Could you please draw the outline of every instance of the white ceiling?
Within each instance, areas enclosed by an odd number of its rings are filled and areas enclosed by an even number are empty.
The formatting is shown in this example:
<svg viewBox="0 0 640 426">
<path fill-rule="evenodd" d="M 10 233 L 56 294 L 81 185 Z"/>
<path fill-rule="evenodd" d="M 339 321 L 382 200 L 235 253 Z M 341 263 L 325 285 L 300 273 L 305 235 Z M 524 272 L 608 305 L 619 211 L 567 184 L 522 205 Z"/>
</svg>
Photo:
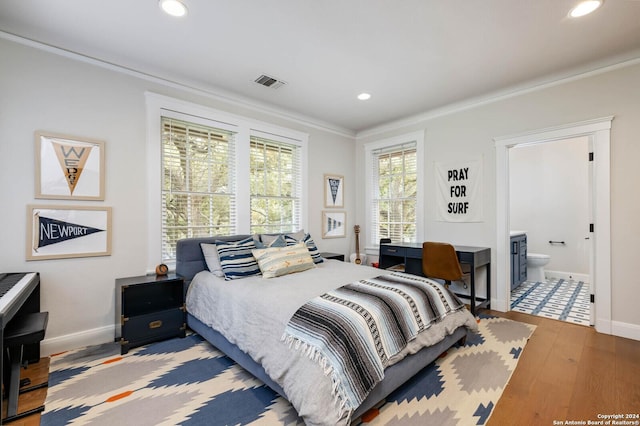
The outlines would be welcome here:
<svg viewBox="0 0 640 426">
<path fill-rule="evenodd" d="M 392 121 L 472 99 L 480 99 L 536 85 L 640 57 L 640 0 L 606 0 L 601 9 L 577 21 L 566 16 L 577 0 L 239 0 L 185 0 L 190 13 L 184 18 L 172 18 L 161 11 L 156 0 L 1 0 L 0 5 L 0 30 L 13 39 L 17 36 L 232 99 L 270 109 L 351 134 Z M 262 72 L 287 82 L 279 89 L 268 89 L 253 82 Z M 373 94 L 369 102 L 358 101 L 355 96 L 364 91 Z"/>
</svg>

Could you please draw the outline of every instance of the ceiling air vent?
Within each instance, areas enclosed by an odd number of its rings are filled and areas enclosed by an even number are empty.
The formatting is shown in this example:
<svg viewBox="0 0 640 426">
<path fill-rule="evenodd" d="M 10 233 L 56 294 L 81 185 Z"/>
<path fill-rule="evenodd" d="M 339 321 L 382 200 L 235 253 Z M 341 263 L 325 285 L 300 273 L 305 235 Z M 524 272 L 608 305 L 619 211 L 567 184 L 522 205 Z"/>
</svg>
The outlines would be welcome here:
<svg viewBox="0 0 640 426">
<path fill-rule="evenodd" d="M 263 74 L 255 80 L 255 82 L 266 87 L 273 88 L 271 89 L 276 89 L 286 84 L 286 82 L 277 79 L 267 75 Z"/>
</svg>

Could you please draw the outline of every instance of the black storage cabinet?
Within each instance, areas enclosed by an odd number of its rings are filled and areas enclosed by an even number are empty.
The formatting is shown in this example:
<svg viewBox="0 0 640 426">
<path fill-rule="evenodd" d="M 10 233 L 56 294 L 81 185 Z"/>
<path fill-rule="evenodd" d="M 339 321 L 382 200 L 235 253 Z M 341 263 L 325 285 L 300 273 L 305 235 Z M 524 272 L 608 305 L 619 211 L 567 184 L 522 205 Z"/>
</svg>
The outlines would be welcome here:
<svg viewBox="0 0 640 426">
<path fill-rule="evenodd" d="M 174 337 L 185 337 L 186 331 L 186 312 L 184 300 L 184 279 L 175 275 L 163 276 L 147 275 L 136 277 L 120 278 L 116 280 L 116 341 L 120 340 L 121 348 L 121 355 L 127 353 L 130 348 Z"/>
</svg>

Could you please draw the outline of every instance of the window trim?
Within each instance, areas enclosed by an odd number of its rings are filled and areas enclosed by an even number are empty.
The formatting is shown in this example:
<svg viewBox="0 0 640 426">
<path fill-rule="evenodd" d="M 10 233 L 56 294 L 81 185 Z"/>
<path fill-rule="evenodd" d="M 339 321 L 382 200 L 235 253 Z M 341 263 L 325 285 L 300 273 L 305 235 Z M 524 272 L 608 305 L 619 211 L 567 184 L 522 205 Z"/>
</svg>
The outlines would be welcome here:
<svg viewBox="0 0 640 426">
<path fill-rule="evenodd" d="M 161 149 L 161 117 L 165 116 L 203 125 L 216 127 L 234 132 L 236 141 L 236 176 L 249 176 L 250 135 L 257 136 L 299 145 L 301 149 L 301 174 L 302 184 L 300 224 L 302 229 L 308 229 L 308 134 L 257 120 L 151 92 L 145 92 L 146 113 L 147 181 L 147 272 L 154 271 L 162 256 L 161 213 L 162 204 L 161 193 L 162 188 Z M 236 220 L 238 234 L 250 233 L 250 195 L 248 179 L 237 179 Z M 168 265 L 172 270 L 175 265 Z"/>
<path fill-rule="evenodd" d="M 372 214 L 373 190 L 372 183 L 373 157 L 372 155 L 375 150 L 394 147 L 395 146 L 416 141 L 416 167 L 417 173 L 416 192 L 416 237 L 417 241 L 422 241 L 424 233 L 424 131 L 417 131 L 388 138 L 364 144 L 365 156 L 365 222 L 368 228 L 372 230 L 372 225 L 373 219 Z M 379 251 L 379 241 L 373 241 L 372 236 L 373 232 L 367 232 L 365 244 L 367 254 L 377 255 Z"/>
</svg>

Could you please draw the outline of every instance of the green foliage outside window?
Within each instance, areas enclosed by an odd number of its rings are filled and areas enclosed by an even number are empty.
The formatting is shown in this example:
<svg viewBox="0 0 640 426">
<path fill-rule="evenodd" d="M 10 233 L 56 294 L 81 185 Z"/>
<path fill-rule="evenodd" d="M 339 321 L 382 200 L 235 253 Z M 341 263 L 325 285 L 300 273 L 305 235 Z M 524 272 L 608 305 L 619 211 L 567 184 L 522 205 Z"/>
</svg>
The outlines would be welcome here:
<svg viewBox="0 0 640 426">
<path fill-rule="evenodd" d="M 233 150 L 233 134 L 216 129 L 192 124 L 173 119 L 163 118 L 162 123 L 163 189 L 162 187 L 163 260 L 175 260 L 175 244 L 178 239 L 202 236 L 228 234 L 233 232 L 235 228 L 233 210 L 235 203 L 235 193 L 231 161 Z"/>
<path fill-rule="evenodd" d="M 163 117 L 162 122 L 162 261 L 175 260 L 175 246 L 178 239 L 216 235 L 227 235 L 236 233 L 236 222 L 235 143 L 234 134 L 223 130 Z M 250 225 L 251 233 L 293 232 L 300 229 L 301 191 L 300 146 L 278 142 L 251 136 L 249 157 Z"/>
<path fill-rule="evenodd" d="M 299 219 L 300 215 L 299 178 L 299 148 L 293 145 L 252 137 L 250 147 L 250 182 L 251 204 L 251 233 L 272 233 L 297 231 L 300 227 Z"/>
<path fill-rule="evenodd" d="M 378 238 L 391 238 L 393 242 L 401 242 L 414 241 L 416 236 L 416 205 L 417 189 L 416 148 L 408 149 L 401 149 L 390 152 L 381 153 L 377 156 L 378 188 L 378 196 L 374 203 L 374 208 L 377 212 L 378 228 Z"/>
</svg>

